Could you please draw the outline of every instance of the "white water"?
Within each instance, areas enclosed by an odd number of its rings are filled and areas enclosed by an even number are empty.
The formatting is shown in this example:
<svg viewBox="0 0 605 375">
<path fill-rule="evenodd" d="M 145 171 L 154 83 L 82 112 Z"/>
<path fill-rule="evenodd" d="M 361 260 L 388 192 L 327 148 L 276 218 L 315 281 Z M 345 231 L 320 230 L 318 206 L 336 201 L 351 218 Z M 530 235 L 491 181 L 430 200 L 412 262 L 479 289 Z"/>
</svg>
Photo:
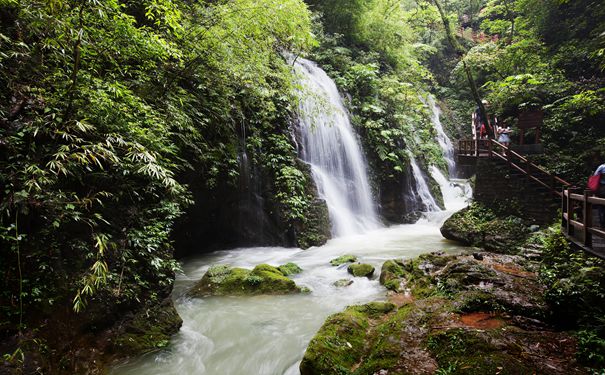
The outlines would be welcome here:
<svg viewBox="0 0 605 375">
<path fill-rule="evenodd" d="M 451 141 L 444 131 L 440 118 L 441 112 L 440 108 L 436 104 L 434 99 L 432 95 L 429 95 L 428 98 L 427 103 L 432 113 L 431 120 L 435 129 L 437 133 L 436 139 L 441 147 L 444 157 L 448 165 L 448 172 L 450 176 L 455 176 L 455 172 L 456 168 L 455 162 L 454 147 Z"/>
<path fill-rule="evenodd" d="M 312 166 L 312 173 L 320 195 L 327 202 L 332 226 L 332 234 L 337 237 L 362 233 L 379 227 L 379 222 L 368 179 L 366 162 L 341 97 L 335 84 L 320 67 L 311 61 L 299 58 L 295 64 L 296 71 L 300 72 L 305 94 L 300 106 L 301 158 Z"/>
<path fill-rule="evenodd" d="M 441 210 L 435 200 L 431 193 L 427 183 L 414 157 L 410 153 L 410 164 L 412 171 L 414 179 L 416 182 L 416 191 L 421 201 L 425 207 L 425 211 L 432 212 Z"/>
<path fill-rule="evenodd" d="M 438 225 L 426 222 L 422 224 L 405 225 L 375 230 L 362 235 L 334 239 L 324 246 L 307 250 L 280 248 L 245 248 L 218 252 L 190 259 L 183 266 L 184 273 L 177 277 L 173 296 L 176 307 L 184 323 L 167 350 L 146 356 L 130 363 L 114 368 L 112 375 L 215 375 L 219 374 L 238 375 L 299 375 L 298 365 L 309 342 L 328 316 L 350 305 L 385 299 L 386 291 L 377 280 L 381 265 L 386 259 L 408 259 L 430 251 L 454 252 L 460 250 L 459 246 L 442 238 Z M 297 263 L 305 270 L 294 278 L 297 283 L 311 288 L 313 293 L 306 295 L 237 297 L 216 297 L 200 299 L 185 298 L 181 295 L 203 276 L 210 265 L 220 263 L 249 268 L 264 262 L 275 265 L 283 264 L 290 261 Z M 375 279 L 353 278 L 346 272 L 346 266 L 331 267 L 329 260 L 346 253 L 358 255 L 361 261 L 377 267 Z M 337 288 L 331 283 L 344 278 L 354 279 L 354 283 L 346 288 Z"/>
</svg>

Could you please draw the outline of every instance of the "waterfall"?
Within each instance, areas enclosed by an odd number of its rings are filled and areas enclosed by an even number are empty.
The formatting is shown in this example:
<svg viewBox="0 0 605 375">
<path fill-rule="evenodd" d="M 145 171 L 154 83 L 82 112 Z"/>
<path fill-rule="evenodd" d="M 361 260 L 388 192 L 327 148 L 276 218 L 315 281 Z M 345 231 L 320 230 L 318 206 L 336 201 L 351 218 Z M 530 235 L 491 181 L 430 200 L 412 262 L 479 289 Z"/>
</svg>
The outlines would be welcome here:
<svg viewBox="0 0 605 375">
<path fill-rule="evenodd" d="M 410 165 L 412 170 L 413 176 L 416 182 L 416 191 L 422 202 L 425 207 L 424 208 L 425 211 L 439 211 L 440 209 L 438 205 L 432 195 L 429 188 L 427 183 L 414 157 L 410 154 Z"/>
<path fill-rule="evenodd" d="M 440 120 L 441 110 L 436 104 L 433 96 L 429 95 L 426 103 L 429 107 L 432 113 L 431 118 L 434 128 L 437 133 L 436 139 L 440 146 L 443 152 L 443 155 L 448 165 L 448 172 L 450 176 L 455 176 L 455 172 L 456 166 L 455 162 L 454 147 L 451 141 L 444 131 L 443 127 Z"/>
<path fill-rule="evenodd" d="M 325 199 L 329 211 L 334 237 L 360 233 L 380 227 L 368 180 L 366 163 L 360 146 L 355 135 L 341 97 L 335 84 L 322 69 L 312 62 L 298 57 L 294 65 L 301 76 L 304 94 L 300 104 L 301 158 L 311 165 L 312 173 L 321 198 Z"/>
</svg>

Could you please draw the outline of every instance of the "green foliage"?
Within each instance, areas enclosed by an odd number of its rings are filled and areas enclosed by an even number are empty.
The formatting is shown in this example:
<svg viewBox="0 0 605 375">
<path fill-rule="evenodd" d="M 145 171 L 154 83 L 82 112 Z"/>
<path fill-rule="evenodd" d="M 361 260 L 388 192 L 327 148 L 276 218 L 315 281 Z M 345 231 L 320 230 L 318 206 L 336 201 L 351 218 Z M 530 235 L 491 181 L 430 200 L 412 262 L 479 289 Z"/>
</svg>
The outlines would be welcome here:
<svg viewBox="0 0 605 375">
<path fill-rule="evenodd" d="M 296 153 L 288 132 L 294 100 L 294 75 L 281 53 L 286 50 L 298 54 L 316 44 L 310 29 L 312 15 L 301 0 L 277 0 L 186 3 L 168 0 L 122 1 L 53 1 L 30 0 L 0 2 L 0 152 L 0 263 L 6 266 L 0 272 L 6 286 L 0 294 L 2 328 L 9 332 L 26 324 L 35 310 L 43 317 L 57 305 L 71 304 L 74 311 L 89 315 L 86 305 L 104 305 L 111 313 L 162 299 L 170 292 L 177 264 L 172 257 L 171 233 L 174 222 L 192 202 L 191 190 L 212 190 L 236 182 L 240 169 L 238 156 L 245 148 L 269 177 L 286 221 L 303 220 L 308 209 L 307 177 L 295 164 Z"/>
<path fill-rule="evenodd" d="M 569 243 L 562 233 L 559 227 L 552 227 L 540 237 L 544 246 L 544 258 L 540 271 L 540 277 L 547 286 L 546 298 L 554 310 L 554 318 L 563 325 L 573 329 L 579 329 L 578 335 L 579 345 L 578 358 L 587 364 L 599 367 L 605 367 L 605 358 L 601 355 L 605 341 L 605 262 L 582 252 L 571 248 Z"/>
</svg>

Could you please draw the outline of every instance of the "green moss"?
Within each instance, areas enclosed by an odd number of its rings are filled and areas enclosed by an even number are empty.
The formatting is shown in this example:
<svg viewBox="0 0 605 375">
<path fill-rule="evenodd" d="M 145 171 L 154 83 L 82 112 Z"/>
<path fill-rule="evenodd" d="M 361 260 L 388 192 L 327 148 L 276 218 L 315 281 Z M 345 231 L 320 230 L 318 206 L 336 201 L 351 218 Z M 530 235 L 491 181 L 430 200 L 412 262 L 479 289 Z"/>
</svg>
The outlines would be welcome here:
<svg viewBox="0 0 605 375">
<path fill-rule="evenodd" d="M 493 294 L 480 291 L 472 291 L 470 292 L 463 293 L 458 296 L 455 311 L 459 313 L 483 311 L 502 311 L 506 310 L 499 302 Z"/>
<path fill-rule="evenodd" d="M 433 354 L 441 369 L 450 369 L 451 373 L 472 375 L 495 374 L 529 374 L 536 373 L 536 369 L 530 367 L 517 356 L 504 351 L 496 338 L 475 330 L 455 329 L 441 331 L 429 336 L 427 342 L 427 347 Z"/>
<path fill-rule="evenodd" d="M 367 340 L 366 334 L 370 326 L 371 319 L 379 318 L 385 314 L 390 312 L 396 307 L 392 304 L 385 302 L 375 302 L 364 305 L 348 307 L 345 311 L 330 316 L 310 343 L 306 351 L 300 366 L 301 375 L 352 374 L 353 366 L 359 362 L 367 348 L 365 344 Z"/>
<path fill-rule="evenodd" d="M 143 309 L 136 314 L 132 320 L 128 322 L 122 330 L 113 341 L 113 350 L 126 355 L 138 355 L 164 347 L 169 344 L 171 335 L 177 332 L 182 324 L 182 321 L 172 303 L 171 299 L 166 299 L 163 303 Z"/>
<path fill-rule="evenodd" d="M 290 262 L 289 263 L 282 265 L 276 268 L 285 276 L 288 276 L 300 273 L 304 270 L 294 263 Z"/>
<path fill-rule="evenodd" d="M 238 268 L 212 267 L 192 289 L 187 293 L 193 297 L 201 297 L 213 295 L 246 295 L 269 294 L 283 294 L 298 293 L 303 290 L 296 285 L 294 281 L 285 276 L 278 268 L 265 264 L 257 265 L 252 271 L 246 269 Z"/>
<path fill-rule="evenodd" d="M 409 288 L 412 294 L 418 298 L 422 298 L 430 296 L 435 293 L 435 287 L 433 284 L 433 278 L 428 273 L 428 271 L 439 267 L 430 262 L 435 261 L 440 264 L 446 264 L 452 257 L 444 257 L 437 255 L 428 255 L 421 257 L 403 262 L 398 260 L 390 260 L 384 263 L 381 271 L 380 282 L 388 289 L 398 292 L 403 292 L 405 287 Z"/>
<path fill-rule="evenodd" d="M 352 263 L 357 261 L 357 257 L 353 255 L 343 255 L 339 257 L 331 260 L 330 263 L 333 266 L 338 266 L 345 263 Z"/>
<path fill-rule="evenodd" d="M 357 375 L 375 374 L 382 369 L 392 369 L 401 359 L 401 343 L 399 333 L 403 331 L 408 323 L 407 318 L 413 308 L 410 304 L 401 308 L 386 321 L 378 326 L 372 333 L 372 344 L 361 365 L 353 374 Z"/>
<path fill-rule="evenodd" d="M 478 203 L 474 203 L 470 206 L 452 215 L 441 227 L 441 233 L 445 238 L 457 241 L 464 244 L 484 248 L 488 250 L 503 253 L 516 253 L 518 247 L 524 243 L 529 234 L 529 229 L 520 218 L 512 216 L 504 217 L 499 217 L 491 210 Z"/>
<path fill-rule="evenodd" d="M 356 277 L 368 277 L 368 278 L 372 277 L 373 273 L 374 273 L 375 269 L 372 265 L 368 264 L 351 264 L 352 265 L 349 265 L 347 270 L 351 274 Z"/>
<path fill-rule="evenodd" d="M 298 246 L 303 249 L 306 249 L 312 246 L 319 246 L 325 244 L 330 237 L 330 230 L 331 226 L 329 218 L 329 212 L 326 204 L 324 200 L 316 199 L 310 203 L 305 216 L 304 222 L 297 226 L 298 228 L 296 241 Z M 316 196 L 317 192 L 314 192 L 308 196 Z"/>
<path fill-rule="evenodd" d="M 401 293 L 402 285 L 400 279 L 404 277 L 405 273 L 403 266 L 403 262 L 396 260 L 389 260 L 382 264 L 380 277 L 379 279 L 380 283 L 388 289 L 396 291 Z"/>
</svg>

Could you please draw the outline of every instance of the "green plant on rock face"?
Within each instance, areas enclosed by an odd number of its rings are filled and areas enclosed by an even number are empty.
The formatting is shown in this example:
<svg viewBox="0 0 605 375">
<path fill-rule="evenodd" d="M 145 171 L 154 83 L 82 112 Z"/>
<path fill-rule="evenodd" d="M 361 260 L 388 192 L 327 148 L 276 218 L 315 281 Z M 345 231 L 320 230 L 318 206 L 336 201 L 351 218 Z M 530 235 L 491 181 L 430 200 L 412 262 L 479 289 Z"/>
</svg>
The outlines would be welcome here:
<svg viewBox="0 0 605 375">
<path fill-rule="evenodd" d="M 458 371 L 459 367 L 459 362 L 457 361 L 453 361 L 455 362 L 451 362 L 445 367 L 440 367 L 436 370 L 435 375 L 447 375 L 454 374 Z"/>
</svg>

